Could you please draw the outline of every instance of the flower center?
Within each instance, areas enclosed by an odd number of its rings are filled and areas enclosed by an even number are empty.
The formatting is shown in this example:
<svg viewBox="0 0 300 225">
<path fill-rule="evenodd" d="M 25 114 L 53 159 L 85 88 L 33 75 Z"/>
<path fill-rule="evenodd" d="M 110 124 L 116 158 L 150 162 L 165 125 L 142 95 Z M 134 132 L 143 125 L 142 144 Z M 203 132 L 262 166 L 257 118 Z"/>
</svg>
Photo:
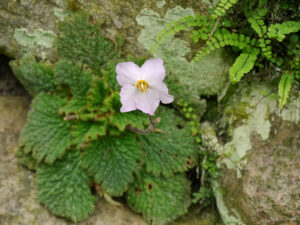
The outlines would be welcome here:
<svg viewBox="0 0 300 225">
<path fill-rule="evenodd" d="M 149 85 L 147 84 L 149 83 L 144 80 L 139 80 L 136 85 L 137 88 L 143 93 L 145 93 L 148 88 Z"/>
</svg>

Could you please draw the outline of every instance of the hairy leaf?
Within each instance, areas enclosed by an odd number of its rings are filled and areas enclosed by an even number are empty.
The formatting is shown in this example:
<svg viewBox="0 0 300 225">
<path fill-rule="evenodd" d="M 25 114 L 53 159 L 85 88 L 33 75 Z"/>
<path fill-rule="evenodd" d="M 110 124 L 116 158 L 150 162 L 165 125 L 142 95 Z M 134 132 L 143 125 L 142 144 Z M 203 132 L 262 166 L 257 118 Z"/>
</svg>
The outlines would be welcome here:
<svg viewBox="0 0 300 225">
<path fill-rule="evenodd" d="M 89 111 L 101 111 L 100 107 L 103 105 L 104 101 L 107 96 L 109 92 L 108 88 L 106 84 L 102 79 L 98 77 L 94 77 L 93 80 L 93 82 L 88 92 L 87 101 L 87 106 Z"/>
<path fill-rule="evenodd" d="M 139 138 L 143 145 L 143 149 L 146 154 L 144 158 L 146 164 L 146 168 L 147 172 L 150 172 L 157 176 L 161 174 L 165 176 L 171 176 L 175 173 L 184 171 L 196 165 L 197 159 L 197 153 L 193 138 L 191 134 L 190 126 L 181 127 L 183 125 L 176 122 L 181 118 L 175 116 L 175 114 L 173 110 L 160 107 L 158 115 L 161 119 L 161 121 L 156 127 L 161 131 L 153 133 L 153 132 L 147 135 L 140 135 Z M 181 128 L 176 127 L 179 124 Z"/>
<path fill-rule="evenodd" d="M 229 72 L 231 82 L 235 83 L 239 81 L 243 76 L 244 74 L 248 73 L 252 69 L 257 58 L 257 56 L 259 52 L 258 50 L 253 50 L 253 51 L 245 53 L 241 53 L 241 55 L 237 57 L 233 65 L 230 67 Z"/>
<path fill-rule="evenodd" d="M 64 121 L 62 117 L 58 113 L 58 108 L 62 106 L 66 103 L 66 100 L 59 97 L 41 93 L 34 100 L 32 104 L 32 108 L 29 114 L 28 120 L 22 132 L 19 141 L 19 145 L 23 148 L 25 153 L 32 152 L 33 157 L 40 163 L 43 159 L 47 163 L 52 164 L 57 158 L 61 158 L 71 143 L 70 128 L 70 124 L 68 121 Z"/>
<path fill-rule="evenodd" d="M 119 92 L 120 90 L 120 86 L 118 82 L 117 83 L 116 75 L 117 77 L 116 70 L 116 63 L 112 61 L 109 61 L 106 66 L 102 71 L 103 76 L 105 80 L 105 81 L 112 90 Z"/>
<path fill-rule="evenodd" d="M 31 170 L 36 170 L 38 166 L 39 163 L 38 163 L 36 159 L 33 158 L 31 154 L 26 154 L 22 148 L 19 148 L 16 155 L 18 160 L 18 163 L 30 169 Z"/>
<path fill-rule="evenodd" d="M 94 211 L 94 203 L 96 199 L 91 193 L 89 186 L 89 179 L 83 170 L 79 165 L 79 158 L 80 152 L 78 151 L 70 150 L 61 160 L 57 160 L 53 165 L 42 165 L 37 172 L 38 198 L 39 202 L 43 203 L 53 213 L 58 216 L 61 216 L 69 219 L 74 222 L 81 221 Z"/>
<path fill-rule="evenodd" d="M 169 178 L 161 177 L 156 177 L 152 175 L 145 172 L 143 172 L 137 176 L 135 183 L 131 185 L 126 195 L 127 203 L 136 211 L 142 213 L 145 219 L 150 223 L 154 225 L 159 225 L 166 224 L 172 220 L 186 213 L 187 209 L 191 202 L 190 197 L 190 186 L 189 181 L 185 178 L 184 174 L 178 174 L 173 176 Z"/>
<path fill-rule="evenodd" d="M 50 66 L 40 62 L 38 63 L 33 56 L 26 56 L 28 57 L 23 57 L 20 61 L 16 60 L 12 61 L 10 65 L 15 75 L 26 89 L 29 93 L 30 95 L 35 96 L 39 93 L 42 92 L 47 92 L 54 91 L 55 87 L 54 82 L 54 73 L 51 68 Z"/>
<path fill-rule="evenodd" d="M 86 122 L 78 120 L 73 126 L 72 129 L 72 135 L 74 139 L 74 141 L 80 148 L 82 147 L 87 143 L 93 140 L 97 140 L 100 136 L 104 136 L 106 133 L 106 120 L 105 120 L 101 122 L 92 122 L 88 121 Z"/>
<path fill-rule="evenodd" d="M 92 80 L 91 75 L 90 76 L 91 70 L 82 70 L 82 65 L 77 64 L 73 64 L 71 61 L 62 60 L 56 63 L 55 70 L 56 83 L 60 84 L 67 85 L 71 88 L 72 97 L 70 101 L 65 106 L 60 109 L 60 113 L 64 113 L 68 115 L 70 114 L 79 113 L 86 105 L 86 96 L 91 84 Z"/>
<path fill-rule="evenodd" d="M 289 93 L 291 89 L 293 81 L 293 74 L 285 73 L 287 74 L 283 74 L 281 77 L 278 88 L 279 100 L 280 109 L 282 109 L 287 102 Z"/>
<path fill-rule="evenodd" d="M 136 127 L 134 128 L 144 129 L 145 125 L 148 125 L 149 123 L 149 119 L 148 121 L 147 115 L 137 110 L 135 111 L 124 113 L 117 112 L 113 114 L 110 118 L 110 120 L 111 124 L 116 126 L 120 131 L 124 131 L 127 126 Z"/>
<path fill-rule="evenodd" d="M 136 140 L 135 136 L 131 134 L 127 134 L 122 136 L 116 137 L 107 136 L 91 143 L 86 149 L 81 160 L 81 164 L 88 172 L 92 176 L 93 176 L 96 182 L 101 184 L 102 190 L 112 196 L 121 196 L 126 189 L 128 185 L 133 179 L 132 173 L 138 170 L 138 166 L 137 162 L 141 157 L 141 149 Z"/>
<path fill-rule="evenodd" d="M 108 39 L 101 36 L 99 31 L 100 23 L 91 23 L 87 20 L 89 20 L 88 15 L 82 13 L 78 13 L 69 18 L 66 18 L 62 24 L 60 24 L 60 29 L 61 33 L 56 43 L 59 55 L 64 58 L 68 59 L 74 62 L 80 62 L 87 65 L 95 71 L 99 71 L 103 64 L 115 57 L 113 42 Z"/>
</svg>

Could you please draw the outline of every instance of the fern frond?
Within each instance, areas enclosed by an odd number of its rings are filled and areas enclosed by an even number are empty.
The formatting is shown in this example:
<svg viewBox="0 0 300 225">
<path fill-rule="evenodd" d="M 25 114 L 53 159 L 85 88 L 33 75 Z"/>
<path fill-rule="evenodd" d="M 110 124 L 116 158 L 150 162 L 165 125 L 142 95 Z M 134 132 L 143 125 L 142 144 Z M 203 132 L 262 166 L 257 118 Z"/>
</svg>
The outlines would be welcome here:
<svg viewBox="0 0 300 225">
<path fill-rule="evenodd" d="M 244 74 L 249 72 L 253 67 L 259 53 L 259 49 L 254 49 L 253 51 L 249 52 L 245 52 L 241 53 L 241 55 L 237 57 L 233 65 L 230 67 L 229 72 L 230 79 L 232 83 L 237 83 L 242 78 Z"/>
<path fill-rule="evenodd" d="M 261 16 L 257 15 L 254 16 L 249 18 L 248 17 L 248 22 L 249 22 L 251 26 L 255 31 L 258 35 L 258 36 L 262 38 L 267 31 L 267 27 L 264 22 Z"/>
<path fill-rule="evenodd" d="M 286 36 L 288 34 L 298 32 L 300 29 L 300 21 L 286 21 L 286 22 L 279 24 L 273 24 L 268 28 L 268 32 L 267 34 L 269 38 L 274 38 L 281 42 Z"/>
<path fill-rule="evenodd" d="M 281 78 L 278 86 L 279 104 L 281 110 L 287 102 L 289 93 L 291 89 L 294 78 L 293 80 L 293 74 L 289 73 L 286 73 L 281 76 Z"/>
<path fill-rule="evenodd" d="M 239 48 L 241 50 L 246 51 L 250 51 L 252 47 L 256 45 L 257 41 L 256 39 L 252 39 L 248 36 L 243 35 L 245 34 L 230 33 L 227 29 L 223 28 L 221 30 L 217 30 L 211 39 L 206 41 L 206 45 L 201 48 L 196 54 L 194 58 L 194 61 L 198 61 L 205 55 L 216 49 L 226 46 L 231 46 Z"/>
<path fill-rule="evenodd" d="M 156 51 L 159 46 L 167 37 L 172 36 L 176 33 L 177 33 L 184 30 L 188 30 L 193 27 L 198 27 L 199 29 L 198 31 L 201 32 L 208 31 L 209 21 L 208 17 L 205 15 L 201 15 L 196 14 L 195 16 L 186 16 L 174 21 L 172 21 L 172 23 L 166 25 L 166 26 L 163 30 L 159 32 L 155 38 L 155 40 L 152 44 L 151 51 L 153 53 Z M 196 29 L 192 31 L 194 32 L 194 35 L 196 31 L 198 30 Z"/>
<path fill-rule="evenodd" d="M 252 28 L 257 34 L 259 38 L 258 41 L 258 45 L 261 49 L 261 52 L 262 56 L 268 59 L 271 59 L 272 55 L 272 49 L 270 45 L 271 41 L 267 39 L 266 40 L 267 27 L 263 19 L 267 13 L 268 12 L 268 8 L 261 8 L 265 6 L 265 1 L 260 1 L 260 3 L 258 7 L 255 11 L 255 12 L 250 15 L 252 16 L 248 16 L 248 19 L 247 19 L 250 24 Z"/>
<path fill-rule="evenodd" d="M 233 5 L 237 3 L 238 0 L 221 0 L 216 7 L 212 15 L 210 16 L 214 19 L 216 19 L 217 18 L 225 15 L 227 10 L 233 6 Z"/>
</svg>

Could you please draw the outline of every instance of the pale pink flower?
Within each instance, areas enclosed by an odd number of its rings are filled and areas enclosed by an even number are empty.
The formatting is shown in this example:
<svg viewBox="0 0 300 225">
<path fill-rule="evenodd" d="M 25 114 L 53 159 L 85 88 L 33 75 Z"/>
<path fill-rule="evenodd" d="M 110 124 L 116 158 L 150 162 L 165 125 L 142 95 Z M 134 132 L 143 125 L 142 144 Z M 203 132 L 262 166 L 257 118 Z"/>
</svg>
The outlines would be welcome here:
<svg viewBox="0 0 300 225">
<path fill-rule="evenodd" d="M 125 62 L 117 64 L 116 68 L 117 78 L 118 83 L 121 85 L 120 97 L 122 105 L 120 112 L 127 112 L 138 109 L 148 114 L 153 115 L 158 106 L 160 101 L 165 104 L 171 103 L 174 99 L 173 96 L 168 94 L 168 89 L 166 85 L 163 81 L 165 77 L 165 70 L 162 59 L 149 59 L 140 67 L 132 62 Z"/>
</svg>

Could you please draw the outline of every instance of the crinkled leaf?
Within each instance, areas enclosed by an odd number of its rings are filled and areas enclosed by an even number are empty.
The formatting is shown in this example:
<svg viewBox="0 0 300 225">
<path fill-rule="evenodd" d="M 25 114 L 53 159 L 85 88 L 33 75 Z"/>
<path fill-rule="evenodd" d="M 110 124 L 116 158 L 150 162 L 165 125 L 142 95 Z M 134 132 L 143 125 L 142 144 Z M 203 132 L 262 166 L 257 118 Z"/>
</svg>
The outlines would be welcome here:
<svg viewBox="0 0 300 225">
<path fill-rule="evenodd" d="M 17 60 L 11 61 L 10 65 L 15 75 L 23 85 L 30 94 L 30 95 L 35 96 L 39 93 L 42 92 L 54 91 L 55 87 L 54 82 L 54 73 L 51 68 L 50 66 L 40 62 L 38 63 L 33 56 L 28 56 L 23 58 L 19 61 Z"/>
<path fill-rule="evenodd" d="M 111 124 L 115 125 L 120 131 L 124 131 L 127 126 L 129 126 L 137 128 L 142 129 L 147 125 L 149 124 L 148 116 L 140 111 L 133 111 L 131 112 L 124 113 L 118 112 L 113 114 L 110 118 L 110 120 Z"/>
<path fill-rule="evenodd" d="M 78 121 L 73 125 L 72 130 L 72 134 L 74 142 L 81 148 L 82 147 L 87 143 L 93 140 L 97 140 L 100 136 L 104 136 L 106 133 L 106 120 L 105 120 L 101 122 L 94 122 L 88 121 L 86 122 L 82 121 Z"/>
<path fill-rule="evenodd" d="M 57 158 L 61 158 L 71 143 L 70 127 L 70 123 L 68 121 L 64 121 L 62 117 L 58 113 L 58 108 L 62 106 L 66 103 L 66 100 L 59 97 L 40 93 L 34 100 L 32 104 L 32 108 L 29 114 L 28 120 L 21 134 L 19 141 L 19 145 L 23 147 L 25 153 L 32 152 L 32 156 L 39 162 L 40 162 L 44 159 L 46 163 L 52 164 Z"/>
<path fill-rule="evenodd" d="M 110 112 L 120 112 L 120 109 L 122 105 L 121 104 L 120 100 L 120 96 L 118 92 L 112 92 L 114 93 L 110 93 L 112 94 L 106 98 L 104 103 L 107 108 Z"/>
<path fill-rule="evenodd" d="M 87 20 L 89 20 L 88 15 L 82 13 L 73 14 L 71 18 L 66 18 L 60 25 L 60 30 L 61 32 L 56 43 L 59 55 L 64 58 L 68 59 L 74 62 L 80 62 L 87 65 L 91 68 L 96 71 L 100 71 L 101 66 L 110 60 L 115 57 L 115 49 L 113 43 L 108 39 L 101 36 L 99 28 L 100 24 L 95 23 L 91 23 Z"/>
<path fill-rule="evenodd" d="M 81 160 L 81 165 L 86 168 L 89 174 L 94 177 L 95 181 L 101 184 L 102 190 L 112 196 L 121 196 L 126 189 L 128 185 L 133 179 L 132 174 L 138 170 L 138 166 L 137 162 L 141 157 L 141 149 L 136 140 L 135 136 L 132 134 L 127 134 L 122 136 L 116 137 L 107 136 L 91 143 L 86 149 Z"/>
<path fill-rule="evenodd" d="M 89 179 L 83 170 L 79 165 L 79 158 L 80 152 L 78 151 L 70 150 L 61 160 L 57 160 L 53 165 L 43 165 L 37 170 L 38 198 L 39 202 L 43 203 L 53 213 L 58 216 L 61 216 L 69 219 L 75 222 L 85 219 L 88 215 L 92 213 L 94 209 L 94 203 L 96 199 L 91 193 L 89 186 Z"/>
<path fill-rule="evenodd" d="M 116 69 L 116 63 L 112 61 L 106 65 L 105 69 L 102 70 L 102 73 L 106 82 L 111 89 L 118 92 L 120 91 L 120 86 L 118 82 L 117 81 L 116 76 L 117 78 Z"/>
<path fill-rule="evenodd" d="M 290 91 L 292 86 L 293 80 L 293 74 L 283 74 L 281 77 L 278 88 L 279 100 L 280 109 L 282 109 L 287 102 L 289 94 Z"/>
<path fill-rule="evenodd" d="M 250 52 L 241 53 L 236 59 L 233 65 L 230 67 L 229 72 L 231 82 L 235 83 L 240 81 L 244 74 L 248 73 L 253 67 L 258 55 L 259 51 L 257 49 Z"/>
<path fill-rule="evenodd" d="M 94 77 L 93 80 L 93 82 L 88 92 L 87 101 L 87 106 L 89 111 L 100 111 L 105 99 L 109 92 L 108 88 L 107 88 L 106 84 L 102 79 L 98 77 Z"/>
<path fill-rule="evenodd" d="M 79 113 L 86 105 L 86 96 L 91 84 L 92 80 L 91 75 L 90 76 L 91 70 L 83 70 L 82 65 L 77 64 L 73 64 L 73 63 L 65 60 L 61 60 L 56 64 L 55 69 L 55 74 L 57 84 L 69 85 L 72 94 L 72 98 L 67 104 L 67 105 L 61 108 L 60 112 L 68 115 L 74 113 Z"/>
<path fill-rule="evenodd" d="M 168 109 L 164 107 L 160 107 L 157 116 L 161 117 L 161 122 L 156 126 L 161 132 L 153 132 L 149 134 L 145 135 L 140 135 L 139 138 L 143 145 L 143 149 L 146 154 L 144 158 L 146 165 L 146 170 L 156 175 L 172 176 L 174 173 L 186 171 L 187 170 L 195 165 L 197 161 L 197 155 L 196 146 L 193 139 L 190 127 L 180 124 L 181 128 L 177 128 L 181 119 L 175 115 L 174 110 Z"/>
<path fill-rule="evenodd" d="M 22 148 L 19 148 L 16 155 L 17 157 L 18 163 L 32 170 L 36 170 L 38 166 L 39 163 L 38 163 L 36 159 L 33 158 L 31 154 L 26 154 Z"/>
<path fill-rule="evenodd" d="M 131 185 L 126 195 L 127 203 L 136 211 L 142 213 L 145 219 L 150 223 L 152 222 L 153 225 L 159 225 L 166 224 L 169 222 L 186 213 L 189 206 L 191 202 L 190 195 L 190 185 L 189 181 L 185 178 L 184 174 L 178 174 L 173 176 L 169 178 L 161 177 L 156 177 L 147 173 L 143 172 L 137 176 L 135 183 Z"/>
</svg>

